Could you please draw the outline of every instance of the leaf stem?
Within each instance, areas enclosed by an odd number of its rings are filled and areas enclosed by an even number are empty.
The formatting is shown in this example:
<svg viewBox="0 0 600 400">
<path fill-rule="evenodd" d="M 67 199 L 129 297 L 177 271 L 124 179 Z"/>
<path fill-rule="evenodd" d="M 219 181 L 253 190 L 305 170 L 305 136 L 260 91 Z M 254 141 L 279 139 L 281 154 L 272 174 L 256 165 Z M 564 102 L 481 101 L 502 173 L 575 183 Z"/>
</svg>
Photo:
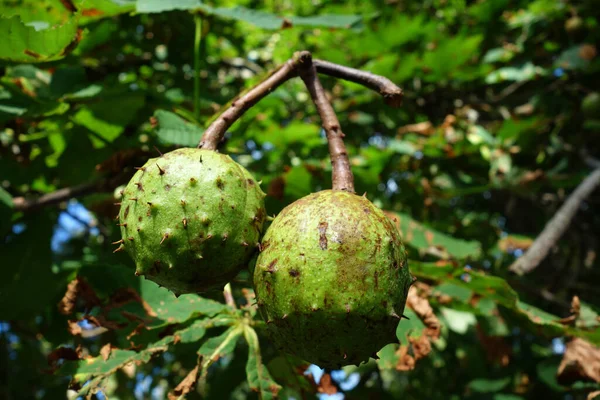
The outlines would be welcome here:
<svg viewBox="0 0 600 400">
<path fill-rule="evenodd" d="M 234 309 L 236 309 L 236 305 L 235 301 L 233 297 L 231 285 L 230 283 L 227 283 L 224 288 L 223 294 L 224 296 L 225 301 L 227 305 Z"/>
</svg>

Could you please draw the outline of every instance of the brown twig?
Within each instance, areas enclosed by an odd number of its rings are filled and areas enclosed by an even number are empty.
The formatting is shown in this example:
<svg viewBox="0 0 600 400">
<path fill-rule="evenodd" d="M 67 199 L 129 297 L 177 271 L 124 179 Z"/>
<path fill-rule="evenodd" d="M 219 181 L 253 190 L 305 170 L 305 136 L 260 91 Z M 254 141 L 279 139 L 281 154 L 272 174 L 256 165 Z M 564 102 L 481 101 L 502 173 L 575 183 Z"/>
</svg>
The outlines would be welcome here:
<svg viewBox="0 0 600 400">
<path fill-rule="evenodd" d="M 377 92 L 384 97 L 387 104 L 393 107 L 400 107 L 404 95 L 402 89 L 385 77 L 321 60 L 313 60 L 308 50 L 295 53 L 294 57 L 277 68 L 263 81 L 235 99 L 227 106 L 226 110 L 213 121 L 204 133 L 197 147 L 205 149 L 216 150 L 228 128 L 236 121 L 250 108 L 286 81 L 298 75 L 298 71 L 302 63 L 302 57 L 307 56 L 311 59 L 311 64 L 315 66 L 317 72 L 360 84 Z"/>
<path fill-rule="evenodd" d="M 297 75 L 295 62 L 297 60 L 291 59 L 280 66 L 263 81 L 238 98 L 233 100 L 230 104 L 229 108 L 222 113 L 205 131 L 198 146 L 200 148 L 212 150 L 216 150 L 227 129 L 251 107 L 283 83 L 293 77 Z"/>
<path fill-rule="evenodd" d="M 340 123 L 332 106 L 327 97 L 319 79 L 310 53 L 305 51 L 299 53 L 298 58 L 302 60 L 299 73 L 308 90 L 320 116 L 322 121 L 322 125 L 325 130 L 328 142 L 332 166 L 332 186 L 334 190 L 342 190 L 354 193 L 354 181 L 350 166 L 348 155 L 343 140 L 344 135 L 341 129 Z"/>
<path fill-rule="evenodd" d="M 508 269 L 520 275 L 530 272 L 537 267 L 542 260 L 546 257 L 550 250 L 556 243 L 566 230 L 577 211 L 580 205 L 600 183 L 600 168 L 597 168 L 584 179 L 547 224 L 544 229 L 524 255 L 517 259 Z"/>
<path fill-rule="evenodd" d="M 386 103 L 393 107 L 400 107 L 403 99 L 403 90 L 387 78 L 364 71 L 363 71 L 326 61 L 316 59 L 312 61 L 318 73 L 324 74 L 360 84 L 377 92 L 384 97 Z"/>
<path fill-rule="evenodd" d="M 28 212 L 36 210 L 43 207 L 57 204 L 75 197 L 79 197 L 94 193 L 110 191 L 117 187 L 120 184 L 126 181 L 126 175 L 121 174 L 115 177 L 103 179 L 96 182 L 83 184 L 75 186 L 60 189 L 33 199 L 27 199 L 24 197 L 17 197 L 13 198 L 13 206 L 15 211 Z"/>
</svg>

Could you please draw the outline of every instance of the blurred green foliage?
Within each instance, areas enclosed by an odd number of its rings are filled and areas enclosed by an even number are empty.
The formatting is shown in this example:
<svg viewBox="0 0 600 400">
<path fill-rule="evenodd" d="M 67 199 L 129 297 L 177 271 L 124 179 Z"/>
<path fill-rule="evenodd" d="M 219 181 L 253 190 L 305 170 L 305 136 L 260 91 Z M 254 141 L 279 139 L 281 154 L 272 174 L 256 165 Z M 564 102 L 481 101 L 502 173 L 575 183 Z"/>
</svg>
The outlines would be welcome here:
<svg viewBox="0 0 600 400">
<path fill-rule="evenodd" d="M 265 338 L 253 304 L 248 272 L 241 273 L 232 284 L 234 297 L 243 307 L 234 309 L 216 299 L 187 295 L 177 298 L 150 282 L 134 277 L 132 261 L 109 245 L 120 237 L 113 220 L 118 210 L 109 184 L 77 200 L 93 214 L 84 220 L 63 203 L 28 212 L 16 210 L 13 198 L 34 198 L 64 188 L 132 174 L 154 152 L 195 145 L 212 117 L 239 92 L 259 82 L 268 71 L 304 48 L 319 58 L 384 75 L 405 89 L 405 101 L 401 109 L 388 108 L 377 94 L 354 83 L 322 78 L 343 127 L 358 190 L 395 218 L 409 250 L 410 268 L 442 325 L 440 338 L 431 341 L 432 351 L 409 370 L 402 370 L 402 350 L 427 334 L 427 328 L 410 308 L 397 331 L 402 347 L 392 344 L 381 350 L 378 360 L 344 371 L 361 379 L 344 393 L 347 399 L 581 399 L 600 387 L 596 382 L 556 380 L 564 343 L 575 335 L 600 345 L 598 271 L 600 221 L 598 193 L 583 203 L 569 230 L 541 266 L 525 278 L 511 275 L 506 268 L 527 249 L 573 188 L 590 172 L 580 153 L 600 155 L 600 61 L 595 44 L 600 42 L 600 9 L 595 1 L 428 0 L 421 2 L 391 1 L 225 1 L 214 4 L 197 0 L 0 0 L 0 231 L 0 390 L 0 398 L 49 399 L 81 396 L 129 399 L 174 397 L 222 399 L 255 398 L 315 398 L 319 389 L 304 373 L 305 363 L 277 352 Z M 313 105 L 299 80 L 291 80 L 264 99 L 231 127 L 221 148 L 261 179 L 271 215 L 296 199 L 331 185 L 327 146 Z M 565 324 L 574 294 L 581 298 L 581 312 Z M 201 15 L 201 41 L 194 49 L 194 14 Z M 64 218 L 71 220 L 66 242 L 54 243 L 65 233 Z M 200 93 L 194 93 L 193 77 L 200 77 Z M 196 388 L 176 387 L 181 382 L 198 382 Z M 65 293 L 78 293 L 77 301 L 65 301 Z M 199 70 L 194 70 L 194 51 L 200 57 Z"/>
</svg>

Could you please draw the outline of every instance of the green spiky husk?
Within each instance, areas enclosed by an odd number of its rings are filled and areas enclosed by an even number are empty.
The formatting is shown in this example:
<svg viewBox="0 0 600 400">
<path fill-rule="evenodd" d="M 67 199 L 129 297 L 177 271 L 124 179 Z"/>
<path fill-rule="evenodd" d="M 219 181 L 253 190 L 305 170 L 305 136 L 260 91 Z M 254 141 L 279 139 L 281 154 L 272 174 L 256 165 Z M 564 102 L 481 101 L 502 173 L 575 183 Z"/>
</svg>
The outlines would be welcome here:
<svg viewBox="0 0 600 400">
<path fill-rule="evenodd" d="M 342 191 L 326 190 L 305 197 L 286 207 L 275 219 L 263 238 L 253 277 L 259 311 L 267 323 L 267 334 L 278 348 L 323 367 L 336 368 L 365 361 L 387 344 L 397 342 L 396 329 L 405 306 L 408 290 L 412 282 L 407 263 L 405 250 L 396 227 L 381 210 L 364 197 Z"/>
<path fill-rule="evenodd" d="M 256 181 L 247 170 L 226 155 L 208 150 L 185 148 L 173 151 L 149 160 L 132 178 L 122 193 L 119 217 L 123 242 L 121 246 L 131 255 L 136 265 L 136 274 L 143 275 L 178 295 L 184 293 L 200 293 L 221 288 L 242 269 L 246 267 L 256 250 L 266 215 L 264 204 L 264 194 Z"/>
</svg>

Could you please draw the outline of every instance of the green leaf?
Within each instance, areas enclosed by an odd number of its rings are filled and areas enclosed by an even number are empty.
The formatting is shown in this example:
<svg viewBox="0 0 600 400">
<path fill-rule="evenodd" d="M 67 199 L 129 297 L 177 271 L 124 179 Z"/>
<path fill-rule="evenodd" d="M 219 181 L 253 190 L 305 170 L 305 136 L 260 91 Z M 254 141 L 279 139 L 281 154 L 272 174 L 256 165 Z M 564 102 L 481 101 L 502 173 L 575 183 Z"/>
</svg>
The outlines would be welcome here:
<svg viewBox="0 0 600 400">
<path fill-rule="evenodd" d="M 471 290 L 463 286 L 458 285 L 450 282 L 444 282 L 434 288 L 435 292 L 444 294 L 463 302 L 468 302 L 471 297 L 473 293 Z"/>
<path fill-rule="evenodd" d="M 274 30 L 282 28 L 284 24 L 284 18 L 268 12 L 241 7 L 229 8 L 217 7 L 219 8 L 211 8 L 209 13 L 226 19 L 232 19 L 238 21 L 246 22 L 264 29 Z"/>
<path fill-rule="evenodd" d="M 401 154 L 412 155 L 418 150 L 413 143 L 404 140 L 392 139 L 388 145 L 388 149 L 392 151 Z"/>
<path fill-rule="evenodd" d="M 215 327 L 229 326 L 233 324 L 238 320 L 229 316 L 217 316 L 213 318 L 196 319 L 192 324 L 185 328 L 178 330 L 172 335 L 179 338 L 177 343 L 193 343 L 197 342 L 203 338 L 206 332 L 206 330 Z"/>
<path fill-rule="evenodd" d="M 186 146 L 187 147 L 195 147 L 200 140 L 204 131 L 199 127 L 186 121 L 177 115 L 171 112 L 163 110 L 157 110 L 154 114 L 158 122 L 158 126 L 157 135 L 160 141 L 165 144 Z"/>
<path fill-rule="evenodd" d="M 12 197 L 6 190 L 1 187 L 0 188 L 0 206 L 3 207 L 7 207 L 11 209 L 13 208 L 13 202 Z"/>
<path fill-rule="evenodd" d="M 320 15 L 304 17 L 300 16 L 293 16 L 289 18 L 293 26 L 318 26 L 332 28 L 349 28 L 357 24 L 362 20 L 362 16 L 358 15 L 323 14 Z"/>
<path fill-rule="evenodd" d="M 581 45 L 572 47 L 563 51 L 556 60 L 554 64 L 557 67 L 569 70 L 582 70 L 587 68 L 590 64 L 590 58 L 586 54 L 585 49 L 590 45 Z M 593 53 L 595 55 L 595 49 Z"/>
<path fill-rule="evenodd" d="M 227 305 L 193 294 L 187 294 L 177 297 L 167 289 L 160 287 L 152 281 L 140 279 L 140 294 L 143 299 L 156 314 L 158 319 L 152 322 L 147 326 L 150 328 L 157 328 L 167 324 L 183 322 L 189 320 L 192 316 L 197 314 L 212 317 L 229 309 Z"/>
<path fill-rule="evenodd" d="M 11 219 L 12 215 L 14 206 L 12 197 L 7 191 L 0 187 L 0 237 L 4 237 L 4 234 L 10 229 L 12 224 Z"/>
<path fill-rule="evenodd" d="M 49 101 L 45 96 L 46 87 L 39 88 L 40 94 L 39 98 L 27 95 L 15 84 L 5 77 L 0 85 L 0 124 L 6 121 L 19 117 L 27 117 L 48 116 L 54 114 L 61 114 L 65 112 L 69 109 L 69 105 L 65 103 L 61 103 L 54 100 Z M 21 85 L 27 86 L 33 83 L 24 77 L 18 80 Z"/>
<path fill-rule="evenodd" d="M 76 361 L 65 361 L 63 365 L 56 371 L 56 375 L 67 376 L 71 376 L 72 381 L 81 384 L 90 381 L 77 393 L 81 395 L 89 393 L 93 393 L 94 389 L 102 382 L 102 379 L 113 374 L 119 369 L 131 363 L 148 363 L 154 355 L 168 350 L 169 346 L 174 340 L 174 336 L 166 336 L 166 337 L 151 345 L 139 352 L 130 350 L 112 349 L 106 361 L 102 355 L 92 358 Z"/>
<path fill-rule="evenodd" d="M 299 371 L 305 371 L 310 365 L 310 364 L 296 357 L 289 355 L 281 355 L 270 360 L 268 364 L 268 368 L 276 382 L 280 382 L 285 389 L 292 390 L 298 394 L 299 398 L 313 398 L 308 395 L 317 392 L 315 387 L 306 375 L 299 373 Z M 282 397 L 282 393 L 280 393 L 280 397 Z"/>
<path fill-rule="evenodd" d="M 409 319 L 403 319 L 398 325 L 396 331 L 396 335 L 400 342 L 406 341 L 408 337 L 417 338 L 423 336 L 424 332 L 426 328 L 422 321 L 416 313 L 410 308 L 406 307 L 404 311 L 404 315 Z"/>
<path fill-rule="evenodd" d="M 17 234 L 14 233 L 3 239 L 0 245 L 0 254 L 2 254 L 2 268 L 0 268 L 0 320 L 25 319 L 35 315 L 45 309 L 59 292 L 63 290 L 66 280 L 64 274 L 56 274 L 52 272 L 52 255 L 50 241 L 55 220 L 44 214 L 23 221 L 25 230 Z"/>
<path fill-rule="evenodd" d="M 39 30 L 30 25 L 23 23 L 19 16 L 14 16 L 7 18 L 0 15 L 0 36 L 2 39 L 0 42 L 0 60 L 4 60 L 14 62 L 20 62 L 35 63 L 56 60 L 62 58 L 67 54 L 70 47 L 77 44 L 78 40 L 78 28 L 77 24 L 78 20 L 78 13 L 61 25 L 51 27 Z"/>
<path fill-rule="evenodd" d="M 210 362 L 211 363 L 217 360 L 221 357 L 232 352 L 235 348 L 238 339 L 243 332 L 243 327 L 239 325 L 231 327 L 219 336 L 208 339 L 198 350 L 198 354 L 205 357 L 206 362 Z"/>
<path fill-rule="evenodd" d="M 402 235 L 404 243 L 419 250 L 428 251 L 445 258 L 454 258 L 458 259 L 475 258 L 479 257 L 481 250 L 481 244 L 476 241 L 469 241 L 455 238 L 432 229 L 414 220 L 406 214 L 394 212 L 384 211 L 395 223 Z"/>
<path fill-rule="evenodd" d="M 493 395 L 493 400 L 524 400 L 524 397 L 511 394 L 507 394 L 500 393 Z"/>
<path fill-rule="evenodd" d="M 540 76 L 544 76 L 548 73 L 541 67 L 533 65 L 530 61 L 519 67 L 509 67 L 501 68 L 488 74 L 485 79 L 485 83 L 492 84 L 508 81 L 520 82 L 532 80 Z"/>
<path fill-rule="evenodd" d="M 410 260 L 411 273 L 420 278 L 454 284 L 465 288 L 512 311 L 514 315 L 523 327 L 534 330 L 539 334 L 548 337 L 555 337 L 567 335 L 571 335 L 583 338 L 595 344 L 600 344 L 600 322 L 588 321 L 584 328 L 575 328 L 559 323 L 559 317 L 548 313 L 538 308 L 520 301 L 517 294 L 503 278 L 487 275 L 479 271 L 467 270 L 454 266 L 449 263 L 445 264 L 435 263 L 422 263 Z"/>
<path fill-rule="evenodd" d="M 438 46 L 431 51 L 425 53 L 423 57 L 423 64 L 430 72 L 424 77 L 429 81 L 433 81 L 451 78 L 456 76 L 461 67 L 479 53 L 479 45 L 483 39 L 482 35 L 461 36 L 450 37 L 440 42 Z M 475 78 L 475 74 L 471 74 Z"/>
<path fill-rule="evenodd" d="M 199 380 L 201 383 L 202 381 L 201 388 L 206 380 L 209 367 L 220 358 L 233 352 L 237 344 L 238 340 L 243 333 L 244 329 L 240 323 L 236 325 L 232 326 L 222 334 L 216 337 L 211 338 L 204 342 L 198 351 L 198 354 L 203 357 L 201 364 L 201 372 Z"/>
<path fill-rule="evenodd" d="M 273 124 L 267 129 L 263 129 L 262 127 L 258 127 L 251 132 L 256 140 L 261 143 L 269 142 L 276 148 L 282 148 L 297 144 L 305 146 L 309 149 L 323 144 L 326 141 L 319 136 L 320 126 L 299 121 L 294 121 L 283 128 L 278 124 Z"/>
<path fill-rule="evenodd" d="M 70 92 L 75 91 L 76 88 L 85 83 L 86 80 L 85 75 L 85 71 L 82 67 L 76 66 L 71 66 L 67 67 L 63 67 L 56 70 L 52 75 L 49 87 L 49 90 L 52 95 L 56 97 L 60 97 Z"/>
<path fill-rule="evenodd" d="M 311 191 L 312 176 L 308 171 L 305 165 L 300 165 L 292 168 L 284 174 L 285 184 L 285 195 L 292 199 L 297 199 L 308 195 Z"/>
<path fill-rule="evenodd" d="M 167 336 L 149 345 L 139 352 L 128 350 L 112 349 L 109 356 L 106 360 L 101 356 L 89 359 L 74 361 L 66 361 L 62 367 L 57 371 L 57 375 L 69 375 L 73 377 L 74 381 L 82 383 L 94 378 L 107 376 L 112 374 L 119 369 L 132 362 L 141 363 L 147 363 L 156 354 L 169 350 L 169 346 L 179 343 L 192 343 L 197 342 L 203 338 L 207 328 L 218 326 L 230 325 L 232 321 L 225 318 L 218 317 L 199 320 L 194 321 L 194 323 Z M 87 391 L 91 390 L 93 388 L 88 388 Z"/>
<path fill-rule="evenodd" d="M 496 392 L 502 390 L 511 382 L 509 377 L 501 379 L 476 379 L 468 383 L 468 387 L 475 392 L 484 393 Z"/>
<path fill-rule="evenodd" d="M 487 51 L 487 52 L 483 58 L 482 62 L 487 63 L 502 62 L 506 62 L 511 60 L 515 55 L 514 51 L 507 49 L 503 47 L 497 47 L 499 48 L 494 48 Z"/>
<path fill-rule="evenodd" d="M 244 329 L 244 335 L 249 347 L 248 359 L 246 369 L 247 378 L 250 389 L 258 393 L 260 399 L 275 399 L 281 388 L 272 378 L 266 366 L 262 363 L 262 359 L 258 336 L 253 328 L 245 324 Z"/>
<path fill-rule="evenodd" d="M 474 314 L 470 312 L 461 311 L 445 307 L 441 307 L 441 313 L 445 320 L 446 324 L 450 330 L 462 335 L 466 333 L 469 329 L 471 327 L 476 325 L 476 318 Z"/>
<path fill-rule="evenodd" d="M 137 352 L 129 350 L 113 349 L 110 354 L 109 358 L 105 361 L 101 355 L 97 357 L 80 361 L 76 363 L 65 363 L 63 367 L 58 371 L 58 375 L 72 375 L 74 380 L 80 382 L 84 382 L 93 377 L 100 375 L 109 375 L 115 372 L 120 368 L 131 362 L 140 362 L 145 363 L 149 361 L 154 354 L 166 351 L 169 347 L 167 342 L 172 341 L 172 336 L 168 336 L 168 340 L 162 340 L 140 352 Z"/>
<path fill-rule="evenodd" d="M 80 56 L 108 42 L 118 30 L 118 25 L 116 21 L 110 19 L 99 22 L 92 30 L 86 30 L 86 32 L 78 46 L 74 51 L 74 55 Z M 111 0 L 104 0 L 109 1 Z"/>
<path fill-rule="evenodd" d="M 135 276 L 133 268 L 120 264 L 112 259 L 112 263 L 93 262 L 87 263 L 78 270 L 79 275 L 87 280 L 100 298 L 110 298 L 115 292 L 128 290 L 138 296 L 145 304 L 133 301 L 117 307 L 112 307 L 108 315 L 109 319 L 119 322 L 128 322 L 122 315 L 123 310 L 135 315 L 141 320 L 146 321 L 145 325 L 147 329 L 157 329 L 170 324 L 183 323 L 196 316 L 228 318 L 234 318 L 230 308 L 222 303 L 193 294 L 185 294 L 177 297 L 167 289 L 160 287 L 154 282 Z"/>
<path fill-rule="evenodd" d="M 468 131 L 467 138 L 469 142 L 475 145 L 479 145 L 479 144 L 483 143 L 487 144 L 491 146 L 495 146 L 497 144 L 497 140 L 483 127 L 479 125 L 471 125 Z"/>
<path fill-rule="evenodd" d="M 169 11 L 180 10 L 182 11 L 199 9 L 203 10 L 210 7 L 203 4 L 198 0 L 175 0 L 166 2 L 161 0 L 137 0 L 135 3 L 135 9 L 137 13 L 157 13 Z"/>
<path fill-rule="evenodd" d="M 128 93 L 104 99 L 97 103 L 89 105 L 79 110 L 73 117 L 74 122 L 88 129 L 96 134 L 105 141 L 112 142 L 119 137 L 127 125 L 133 121 L 137 112 L 142 108 L 145 102 L 143 94 L 139 93 Z M 97 146 L 102 148 L 102 145 Z"/>
<path fill-rule="evenodd" d="M 291 26 L 319 26 L 333 28 L 348 28 L 361 21 L 362 17 L 357 15 L 336 15 L 326 14 L 306 17 L 294 16 L 283 17 L 266 11 L 256 10 L 240 6 L 232 8 L 218 7 L 212 7 L 197 0 L 179 0 L 167 2 L 160 0 L 136 0 L 136 11 L 139 13 L 156 13 L 177 10 L 200 10 L 209 15 L 214 15 L 222 18 L 245 22 L 252 24 L 260 28 L 273 30 Z"/>
<path fill-rule="evenodd" d="M 378 353 L 377 351 L 377 356 L 380 358 L 376 360 L 379 370 L 395 370 L 396 366 L 398 362 L 398 356 L 396 353 L 399 347 L 398 344 L 392 344 L 385 345 Z"/>
<path fill-rule="evenodd" d="M 133 12 L 135 9 L 135 5 L 134 1 L 128 0 L 98 0 L 90 1 L 82 0 L 79 6 L 82 14 L 80 24 L 87 24 L 98 20 L 99 19 L 106 18 L 125 13 Z M 97 26 L 93 28 L 96 30 Z"/>
</svg>

